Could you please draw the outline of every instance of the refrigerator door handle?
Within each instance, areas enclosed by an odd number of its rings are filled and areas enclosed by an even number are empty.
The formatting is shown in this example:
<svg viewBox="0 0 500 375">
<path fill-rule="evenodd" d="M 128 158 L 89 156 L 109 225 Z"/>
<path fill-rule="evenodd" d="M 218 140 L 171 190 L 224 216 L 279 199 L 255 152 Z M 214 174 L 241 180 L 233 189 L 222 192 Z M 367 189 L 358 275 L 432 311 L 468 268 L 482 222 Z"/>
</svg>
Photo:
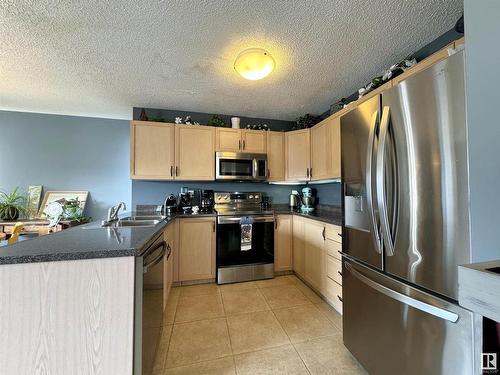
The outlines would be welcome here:
<svg viewBox="0 0 500 375">
<path fill-rule="evenodd" d="M 458 314 L 449 311 L 429 304 L 393 290 L 374 281 L 357 271 L 348 263 L 344 262 L 345 267 L 359 280 L 373 289 L 393 299 L 439 318 L 455 323 L 457 322 L 459 318 Z"/>
<path fill-rule="evenodd" d="M 382 254 L 382 247 L 379 229 L 375 216 L 375 211 L 373 198 L 372 191 L 373 193 L 373 188 L 372 184 L 373 180 L 373 173 L 372 175 L 373 167 L 372 163 L 373 159 L 373 153 L 376 131 L 376 126 L 378 115 L 378 111 L 374 111 L 370 124 L 370 129 L 368 139 L 367 149 L 366 170 L 366 193 L 368 208 L 369 217 L 372 228 L 371 232 L 377 253 Z"/>
<path fill-rule="evenodd" d="M 386 162 L 385 158 L 386 146 L 389 128 L 390 112 L 390 107 L 386 105 L 383 109 L 380 125 L 379 142 L 376 161 L 377 162 L 376 169 L 376 192 L 380 218 L 380 223 L 387 256 L 394 256 L 394 242 L 391 233 L 388 216 L 388 212 L 385 194 L 385 174 Z"/>
</svg>

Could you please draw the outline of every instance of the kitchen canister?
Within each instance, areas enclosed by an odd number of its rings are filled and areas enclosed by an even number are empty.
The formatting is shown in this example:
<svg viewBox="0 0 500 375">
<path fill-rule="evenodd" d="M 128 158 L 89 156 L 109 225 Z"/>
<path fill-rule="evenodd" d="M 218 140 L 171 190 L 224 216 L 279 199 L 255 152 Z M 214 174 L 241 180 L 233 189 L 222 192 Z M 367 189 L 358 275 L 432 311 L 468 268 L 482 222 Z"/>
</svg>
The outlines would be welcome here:
<svg viewBox="0 0 500 375">
<path fill-rule="evenodd" d="M 240 127 L 240 118 L 238 117 L 232 117 L 231 120 L 232 128 L 235 129 L 239 129 Z"/>
</svg>

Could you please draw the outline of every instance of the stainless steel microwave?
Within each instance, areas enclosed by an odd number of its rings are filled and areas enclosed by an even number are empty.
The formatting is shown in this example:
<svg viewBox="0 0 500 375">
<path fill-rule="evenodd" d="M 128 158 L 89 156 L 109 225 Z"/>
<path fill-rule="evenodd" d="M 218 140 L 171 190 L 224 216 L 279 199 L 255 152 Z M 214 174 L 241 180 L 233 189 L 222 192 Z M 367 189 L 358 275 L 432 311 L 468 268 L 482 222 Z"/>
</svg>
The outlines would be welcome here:
<svg viewBox="0 0 500 375">
<path fill-rule="evenodd" d="M 235 153 L 237 152 L 216 152 L 216 180 L 240 180 L 263 181 L 267 180 L 267 155 L 263 154 Z"/>
</svg>

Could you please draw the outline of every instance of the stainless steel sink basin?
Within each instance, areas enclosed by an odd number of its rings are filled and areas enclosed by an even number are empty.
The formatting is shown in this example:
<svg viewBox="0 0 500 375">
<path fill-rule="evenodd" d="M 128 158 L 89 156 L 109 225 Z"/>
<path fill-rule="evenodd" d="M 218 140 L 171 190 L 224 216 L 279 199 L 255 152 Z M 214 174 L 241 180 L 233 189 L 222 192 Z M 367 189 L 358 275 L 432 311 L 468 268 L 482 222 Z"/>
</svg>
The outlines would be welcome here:
<svg viewBox="0 0 500 375">
<path fill-rule="evenodd" d="M 120 221 L 137 221 L 152 220 L 156 220 L 160 221 L 165 219 L 165 216 L 157 215 L 136 215 L 134 216 L 130 216 L 121 218 Z"/>
<path fill-rule="evenodd" d="M 151 219 L 139 220 L 131 220 L 123 219 L 115 222 L 112 222 L 106 225 L 103 226 L 108 227 L 133 227 L 150 226 L 154 226 L 160 222 L 160 220 Z"/>
</svg>

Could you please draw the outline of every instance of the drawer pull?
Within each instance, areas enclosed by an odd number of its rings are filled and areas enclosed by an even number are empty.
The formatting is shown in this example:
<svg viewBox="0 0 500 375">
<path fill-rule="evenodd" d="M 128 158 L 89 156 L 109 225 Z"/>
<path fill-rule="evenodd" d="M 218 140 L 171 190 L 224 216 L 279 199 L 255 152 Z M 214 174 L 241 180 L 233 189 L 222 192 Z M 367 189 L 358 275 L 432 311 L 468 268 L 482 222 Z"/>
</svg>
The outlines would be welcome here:
<svg viewBox="0 0 500 375">
<path fill-rule="evenodd" d="M 338 294 L 337 297 L 341 303 L 342 302 L 343 302 L 342 296 L 341 298 Z"/>
<path fill-rule="evenodd" d="M 342 277 L 342 272 L 338 271 L 337 271 L 340 276 Z"/>
</svg>

